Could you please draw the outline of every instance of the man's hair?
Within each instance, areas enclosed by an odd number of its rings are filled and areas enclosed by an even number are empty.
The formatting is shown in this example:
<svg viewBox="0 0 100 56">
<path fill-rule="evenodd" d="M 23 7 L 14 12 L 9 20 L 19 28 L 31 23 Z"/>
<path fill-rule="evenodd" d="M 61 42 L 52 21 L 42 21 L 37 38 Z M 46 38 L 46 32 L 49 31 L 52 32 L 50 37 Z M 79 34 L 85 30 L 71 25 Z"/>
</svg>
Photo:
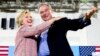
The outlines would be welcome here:
<svg viewBox="0 0 100 56">
<path fill-rule="evenodd" d="M 40 8 L 40 7 L 45 6 L 43 5 L 48 6 L 52 11 L 52 8 L 50 4 L 46 3 L 40 3 L 38 7 L 38 11 Z"/>
</svg>

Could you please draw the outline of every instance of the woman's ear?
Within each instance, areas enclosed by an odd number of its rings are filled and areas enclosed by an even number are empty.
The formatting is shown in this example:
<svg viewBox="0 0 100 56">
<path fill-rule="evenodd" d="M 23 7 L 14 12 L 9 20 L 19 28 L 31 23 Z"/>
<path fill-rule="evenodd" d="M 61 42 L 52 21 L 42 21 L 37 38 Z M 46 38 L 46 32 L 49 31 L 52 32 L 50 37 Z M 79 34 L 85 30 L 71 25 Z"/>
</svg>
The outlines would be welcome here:
<svg viewBox="0 0 100 56">
<path fill-rule="evenodd" d="M 20 25 L 21 25 L 25 24 L 23 22 L 23 18 L 20 23 Z"/>
</svg>

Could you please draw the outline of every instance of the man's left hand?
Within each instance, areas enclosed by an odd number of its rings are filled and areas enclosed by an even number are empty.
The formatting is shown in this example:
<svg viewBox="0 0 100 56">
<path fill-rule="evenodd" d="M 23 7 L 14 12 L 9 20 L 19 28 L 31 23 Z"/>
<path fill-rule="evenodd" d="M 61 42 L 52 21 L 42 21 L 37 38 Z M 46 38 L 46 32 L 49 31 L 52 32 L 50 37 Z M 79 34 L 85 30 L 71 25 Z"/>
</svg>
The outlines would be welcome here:
<svg viewBox="0 0 100 56">
<path fill-rule="evenodd" d="M 92 9 L 88 12 L 85 14 L 86 18 L 86 19 L 90 19 L 93 14 L 97 11 L 97 8 L 96 7 L 92 7 Z"/>
</svg>

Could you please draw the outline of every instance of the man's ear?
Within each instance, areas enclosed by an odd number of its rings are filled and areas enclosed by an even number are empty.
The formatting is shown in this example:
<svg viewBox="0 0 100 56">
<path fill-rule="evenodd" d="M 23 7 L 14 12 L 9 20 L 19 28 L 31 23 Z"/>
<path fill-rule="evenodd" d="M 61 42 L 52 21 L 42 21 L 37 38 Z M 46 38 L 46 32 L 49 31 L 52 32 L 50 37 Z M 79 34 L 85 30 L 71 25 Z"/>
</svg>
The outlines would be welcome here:
<svg viewBox="0 0 100 56">
<path fill-rule="evenodd" d="M 53 9 L 50 8 L 50 13 L 52 14 L 53 13 Z"/>
</svg>

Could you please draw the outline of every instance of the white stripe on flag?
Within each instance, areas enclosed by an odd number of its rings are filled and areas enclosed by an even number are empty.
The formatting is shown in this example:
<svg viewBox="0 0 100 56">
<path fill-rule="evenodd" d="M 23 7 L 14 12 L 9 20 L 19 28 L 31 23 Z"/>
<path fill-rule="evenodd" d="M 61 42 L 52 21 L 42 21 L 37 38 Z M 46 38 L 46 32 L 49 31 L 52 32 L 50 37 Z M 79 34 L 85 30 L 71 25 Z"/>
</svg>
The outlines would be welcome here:
<svg viewBox="0 0 100 56">
<path fill-rule="evenodd" d="M 8 52 L 0 52 L 0 54 L 8 54 Z"/>
<path fill-rule="evenodd" d="M 92 52 L 92 56 L 100 56 L 100 52 Z"/>
<path fill-rule="evenodd" d="M 0 48 L 0 50 L 8 50 L 10 48 Z"/>
<path fill-rule="evenodd" d="M 96 50 L 100 50 L 100 48 L 96 48 Z"/>
</svg>

